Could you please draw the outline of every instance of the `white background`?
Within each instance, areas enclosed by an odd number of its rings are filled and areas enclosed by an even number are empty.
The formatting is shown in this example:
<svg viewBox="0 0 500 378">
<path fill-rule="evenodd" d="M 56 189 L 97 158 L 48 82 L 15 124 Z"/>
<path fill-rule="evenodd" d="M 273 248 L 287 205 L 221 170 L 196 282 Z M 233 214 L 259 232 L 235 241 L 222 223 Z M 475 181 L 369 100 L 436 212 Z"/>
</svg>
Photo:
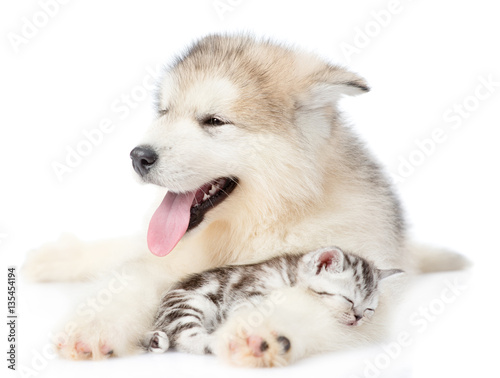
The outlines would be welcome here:
<svg viewBox="0 0 500 378">
<path fill-rule="evenodd" d="M 3 271 L 8 264 L 21 267 L 26 251 L 55 238 L 63 231 L 73 232 L 85 240 L 133 233 L 142 223 L 151 198 L 151 188 L 137 184 L 128 155 L 153 118 L 153 96 L 139 87 L 150 71 L 169 61 L 195 39 L 212 32 L 247 31 L 312 50 L 329 60 L 349 67 L 366 78 L 373 91 L 360 97 L 343 100 L 343 106 L 354 126 L 391 174 L 398 175 L 402 159 L 415 161 L 414 171 L 397 185 L 410 221 L 412 235 L 419 240 L 460 251 L 475 262 L 470 272 L 424 276 L 415 284 L 401 313 L 400 326 L 412 334 L 412 342 L 386 364 L 381 346 L 311 358 L 287 369 L 258 372 L 275 376 L 310 376 L 326 372 L 328 376 L 378 376 L 377 372 L 365 370 L 375 360 L 383 377 L 496 376 L 498 328 L 498 288 L 500 188 L 498 143 L 500 138 L 500 28 L 493 0 L 458 1 L 402 0 L 395 7 L 391 1 L 174 1 L 73 1 L 44 12 L 43 1 L 3 2 L 0 11 L 2 33 L 0 69 L 1 90 L 0 135 L 1 190 L 0 203 L 0 245 Z M 209 357 L 180 355 L 144 356 L 93 363 L 77 363 L 42 357 L 51 328 L 70 308 L 70 299 L 83 291 L 83 285 L 29 285 L 21 282 L 17 290 L 20 303 L 18 363 L 35 370 L 36 376 L 143 376 L 155 373 L 180 377 L 246 374 L 252 376 L 256 371 L 233 371 Z M 73 149 L 85 138 L 82 131 L 94 129 L 108 117 L 116 127 L 74 169 L 59 180 L 52 167 L 54 162 L 65 163 L 68 146 Z M 431 304 L 437 314 L 422 333 L 411 321 L 413 312 Z M 440 297 L 446 283 L 458 279 L 467 285 L 452 302 L 441 308 Z M 125 95 L 132 95 L 134 106 L 126 116 L 111 107 Z M 441 134 L 441 140 L 424 156 L 418 149 L 417 142 Z M 462 106 L 468 113 L 450 120 L 456 105 Z M 215 10 L 214 3 L 232 4 L 222 15 Z M 481 81 L 496 81 L 488 93 Z M 348 44 L 358 50 L 349 56 L 343 49 Z M 6 337 L 0 337 L 1 352 L 7 347 Z M 17 48 L 12 38 L 26 38 Z M 4 358 L 0 370 L 7 370 Z"/>
</svg>

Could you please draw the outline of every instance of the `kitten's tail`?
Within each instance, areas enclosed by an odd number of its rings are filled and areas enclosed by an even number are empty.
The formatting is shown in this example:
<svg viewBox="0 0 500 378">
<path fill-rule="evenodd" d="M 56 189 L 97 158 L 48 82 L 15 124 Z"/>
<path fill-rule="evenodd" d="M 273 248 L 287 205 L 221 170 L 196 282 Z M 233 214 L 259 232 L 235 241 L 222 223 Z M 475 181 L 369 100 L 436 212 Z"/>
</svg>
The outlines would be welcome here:
<svg viewBox="0 0 500 378">
<path fill-rule="evenodd" d="M 428 273 L 444 271 L 449 271 L 462 270 L 472 265 L 471 261 L 462 255 L 452 251 L 445 249 L 422 244 L 414 242 L 409 242 L 408 249 L 415 266 L 418 273 Z"/>
</svg>

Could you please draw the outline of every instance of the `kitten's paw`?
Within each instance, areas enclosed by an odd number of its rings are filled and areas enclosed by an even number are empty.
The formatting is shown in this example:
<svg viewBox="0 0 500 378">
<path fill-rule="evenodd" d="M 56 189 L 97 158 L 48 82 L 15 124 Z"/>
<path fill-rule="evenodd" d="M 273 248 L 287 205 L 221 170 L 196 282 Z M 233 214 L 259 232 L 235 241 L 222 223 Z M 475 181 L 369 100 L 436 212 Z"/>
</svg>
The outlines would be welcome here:
<svg viewBox="0 0 500 378">
<path fill-rule="evenodd" d="M 285 336 L 281 335 L 274 331 L 255 331 L 250 334 L 242 330 L 231 337 L 230 337 L 225 346 L 222 356 L 234 365 L 246 367 L 274 367 L 287 365 L 290 361 L 290 350 L 292 346 L 290 340 Z"/>
<path fill-rule="evenodd" d="M 146 339 L 145 346 L 149 352 L 158 353 L 162 353 L 166 352 L 169 348 L 169 341 L 168 337 L 166 333 L 161 331 L 154 331 L 146 333 Z"/>
<path fill-rule="evenodd" d="M 22 272 L 25 278 L 31 281 L 38 282 L 65 281 L 71 281 L 81 279 L 81 258 L 83 246 L 82 242 L 74 236 L 69 234 L 63 234 L 57 241 L 45 244 L 39 248 L 29 252 L 23 267 Z"/>
</svg>

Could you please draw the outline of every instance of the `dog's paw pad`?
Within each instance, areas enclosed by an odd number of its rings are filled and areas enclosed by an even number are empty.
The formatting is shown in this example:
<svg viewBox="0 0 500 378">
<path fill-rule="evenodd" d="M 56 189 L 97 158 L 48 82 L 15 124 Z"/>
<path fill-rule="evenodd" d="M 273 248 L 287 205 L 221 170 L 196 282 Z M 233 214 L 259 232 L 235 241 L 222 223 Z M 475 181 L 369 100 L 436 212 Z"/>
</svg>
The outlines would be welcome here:
<svg viewBox="0 0 500 378">
<path fill-rule="evenodd" d="M 264 336 L 261 334 L 249 334 L 251 335 L 242 334 L 230 340 L 228 344 L 229 358 L 231 362 L 239 366 L 258 367 L 265 367 L 282 366 L 286 365 L 289 359 L 289 352 L 291 348 L 291 341 L 285 336 L 279 335 L 275 332 L 270 332 Z"/>
<path fill-rule="evenodd" d="M 100 347 L 100 353 L 104 356 L 112 356 L 113 354 L 113 349 L 107 345 L 105 344 L 101 346 Z"/>
<path fill-rule="evenodd" d="M 282 351 L 283 353 L 287 353 L 289 351 L 291 347 L 291 343 L 289 339 L 287 337 L 283 336 L 278 336 L 276 339 L 279 344 L 281 345 Z"/>
<path fill-rule="evenodd" d="M 87 344 L 80 341 L 76 343 L 74 348 L 76 353 L 80 354 L 81 355 L 87 355 L 91 356 L 92 351 L 91 350 L 91 349 Z"/>
<path fill-rule="evenodd" d="M 77 341 L 71 343 L 57 342 L 56 345 L 60 355 L 65 358 L 76 360 L 88 360 L 92 359 L 96 360 L 105 358 L 109 357 L 113 355 L 113 349 L 106 344 L 99 345 L 95 348 L 93 348 L 88 344 L 82 341 Z"/>
<path fill-rule="evenodd" d="M 255 357 L 260 357 L 269 349 L 269 345 L 268 342 L 259 336 L 256 335 L 252 335 L 247 338 L 246 342 L 248 347 L 252 353 Z"/>
</svg>

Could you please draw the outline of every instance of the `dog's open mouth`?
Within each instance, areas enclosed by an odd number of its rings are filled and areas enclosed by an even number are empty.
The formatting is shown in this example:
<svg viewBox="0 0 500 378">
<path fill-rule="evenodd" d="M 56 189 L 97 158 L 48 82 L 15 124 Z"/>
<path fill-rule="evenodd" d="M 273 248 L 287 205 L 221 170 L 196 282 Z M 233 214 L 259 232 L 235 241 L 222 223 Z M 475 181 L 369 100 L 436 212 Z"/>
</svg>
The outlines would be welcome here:
<svg viewBox="0 0 500 378">
<path fill-rule="evenodd" d="M 197 226 L 203 221 L 204 216 L 207 211 L 213 208 L 226 199 L 236 186 L 237 182 L 237 178 L 220 178 L 218 179 L 206 184 L 197 190 L 190 210 L 190 219 L 187 231 L 188 231 Z"/>
<path fill-rule="evenodd" d="M 148 246 L 151 252 L 158 256 L 165 256 L 175 247 L 185 233 L 199 225 L 203 220 L 206 213 L 225 200 L 234 189 L 239 181 L 235 178 L 228 178 L 219 178 L 203 185 L 195 191 L 183 193 L 178 193 L 168 192 L 160 205 L 154 214 L 150 222 L 148 232 Z"/>
</svg>

